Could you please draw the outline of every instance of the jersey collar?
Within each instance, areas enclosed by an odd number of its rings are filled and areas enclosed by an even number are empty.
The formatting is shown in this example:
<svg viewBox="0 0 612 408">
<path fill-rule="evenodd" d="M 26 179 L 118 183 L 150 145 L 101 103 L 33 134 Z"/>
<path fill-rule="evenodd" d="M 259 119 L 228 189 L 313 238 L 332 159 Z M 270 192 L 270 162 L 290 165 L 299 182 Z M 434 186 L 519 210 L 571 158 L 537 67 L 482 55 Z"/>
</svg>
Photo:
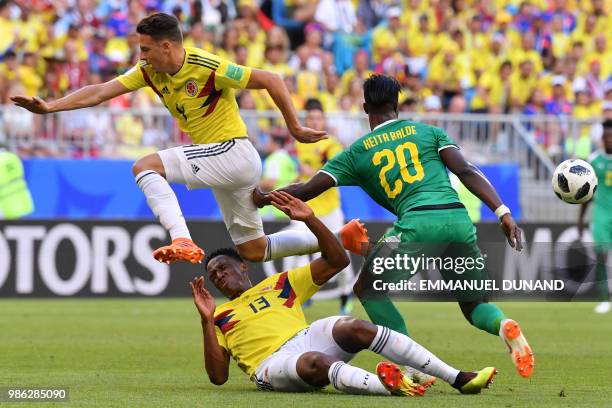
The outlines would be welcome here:
<svg viewBox="0 0 612 408">
<path fill-rule="evenodd" d="M 184 52 L 183 62 L 180 69 L 175 73 L 169 75 L 170 77 L 175 78 L 179 76 L 179 75 L 187 65 L 187 49 L 185 48 L 183 48 Z"/>
<path fill-rule="evenodd" d="M 373 129 L 371 130 L 373 131 L 377 130 L 377 129 L 387 125 L 388 124 L 392 123 L 392 122 L 400 120 L 399 118 L 395 118 L 397 119 L 392 119 L 384 122 L 378 125 Z"/>
</svg>

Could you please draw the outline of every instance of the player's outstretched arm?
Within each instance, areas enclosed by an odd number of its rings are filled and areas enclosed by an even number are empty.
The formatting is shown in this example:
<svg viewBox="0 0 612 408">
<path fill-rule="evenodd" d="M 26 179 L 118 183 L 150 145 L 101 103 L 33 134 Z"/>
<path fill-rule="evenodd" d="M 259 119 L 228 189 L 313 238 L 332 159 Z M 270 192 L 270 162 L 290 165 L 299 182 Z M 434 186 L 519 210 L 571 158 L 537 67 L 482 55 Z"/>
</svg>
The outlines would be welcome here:
<svg viewBox="0 0 612 408">
<path fill-rule="evenodd" d="M 326 132 L 316 130 L 301 126 L 299 121 L 288 90 L 280 75 L 268 71 L 253 69 L 248 83 L 246 89 L 266 89 L 276 105 L 280 110 L 290 132 L 295 139 L 301 142 L 308 143 L 312 143 L 326 138 Z"/>
<path fill-rule="evenodd" d="M 309 229 L 317 238 L 321 252 L 321 257 L 314 260 L 311 264 L 311 271 L 313 282 L 318 285 L 322 285 L 347 266 L 350 261 L 340 242 L 335 236 L 314 214 L 312 210 L 307 204 L 300 200 L 283 191 L 274 191 L 269 193 L 272 205 L 287 214 L 291 219 L 304 222 Z"/>
<path fill-rule="evenodd" d="M 15 95 L 10 97 L 11 101 L 17 106 L 22 107 L 34 113 L 40 114 L 44 114 L 62 111 L 78 109 L 97 105 L 105 101 L 131 91 L 123 85 L 118 80 L 114 79 L 103 84 L 89 85 L 52 102 L 46 102 L 40 98 L 20 95 Z"/>
<path fill-rule="evenodd" d="M 332 177 L 325 173 L 319 172 L 305 183 L 298 183 L 292 184 L 277 190 L 285 192 L 303 201 L 307 201 L 318 196 L 330 188 L 335 186 L 335 183 Z M 258 209 L 271 204 L 271 198 L 270 193 L 266 194 L 259 189 L 257 187 L 252 194 L 253 200 Z"/>
<path fill-rule="evenodd" d="M 460 151 L 454 148 L 447 148 L 440 151 L 440 156 L 443 162 L 449 170 L 455 174 L 466 187 L 493 211 L 495 211 L 503 206 L 502 202 L 494 187 L 476 166 L 466 161 Z M 508 241 L 511 246 L 519 251 L 522 249 L 521 232 L 506 207 L 507 212 L 500 219 L 501 226 Z"/>
<path fill-rule="evenodd" d="M 200 277 L 189 283 L 196 307 L 201 317 L 201 321 L 203 333 L 204 353 L 204 363 L 206 371 L 211 382 L 216 385 L 222 385 L 227 381 L 229 374 L 229 356 L 226 350 L 219 345 L 215 332 L 214 325 L 214 319 L 215 301 L 211 294 L 204 288 L 203 284 L 204 278 Z"/>
</svg>

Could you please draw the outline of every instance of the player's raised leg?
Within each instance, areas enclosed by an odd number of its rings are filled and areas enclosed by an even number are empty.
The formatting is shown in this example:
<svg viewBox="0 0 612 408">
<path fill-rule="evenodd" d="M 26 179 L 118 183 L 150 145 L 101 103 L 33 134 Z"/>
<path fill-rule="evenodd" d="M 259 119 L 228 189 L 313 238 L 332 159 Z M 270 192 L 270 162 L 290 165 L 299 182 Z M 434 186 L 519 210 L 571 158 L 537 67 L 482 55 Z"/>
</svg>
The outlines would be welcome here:
<svg viewBox="0 0 612 408">
<path fill-rule="evenodd" d="M 164 246 L 154 251 L 153 255 L 158 261 L 169 263 L 180 260 L 188 261 L 192 263 L 198 263 L 202 261 L 205 252 L 194 244 L 184 218 L 175 194 L 166 179 L 166 171 L 159 154 L 155 153 L 139 159 L 133 166 L 133 172 L 137 185 L 143 192 L 151 209 L 162 225 L 170 234 L 172 241 L 170 245 Z"/>
<path fill-rule="evenodd" d="M 200 154 L 195 158 L 192 153 L 187 153 L 187 164 L 181 159 L 182 176 L 189 188 L 211 187 L 222 214 L 224 222 L 231 238 L 242 258 L 249 261 L 267 261 L 288 256 L 319 252 L 319 243 L 311 231 L 289 230 L 282 231 L 265 236 L 261 216 L 251 198 L 252 193 L 260 179 L 261 173 L 261 161 L 259 155 L 247 138 L 235 139 L 234 144 L 221 154 L 216 150 L 211 150 L 211 155 Z M 345 248 L 355 252 L 361 252 L 367 245 L 367 231 L 359 221 L 351 221 L 337 232 L 338 236 Z M 199 170 L 194 173 L 191 168 L 191 164 L 197 166 Z M 164 153 L 161 158 L 166 162 Z M 175 149 L 167 149 L 171 152 Z M 172 177 L 167 178 L 172 181 Z"/>
<path fill-rule="evenodd" d="M 364 272 L 365 268 L 359 275 L 353 287 L 353 292 L 358 298 L 371 321 L 375 324 L 387 327 L 404 335 L 408 335 L 408 331 L 404 320 L 399 311 L 388 296 L 381 294 L 375 298 L 368 298 L 365 294 L 368 288 L 371 284 L 370 279 L 372 275 Z M 370 255 L 369 259 L 376 255 Z"/>
<path fill-rule="evenodd" d="M 533 373 L 535 362 L 534 355 L 520 327 L 517 322 L 511 319 L 505 319 L 501 324 L 499 335 L 507 346 L 511 355 L 514 364 L 519 374 L 525 378 L 529 378 Z"/>
<path fill-rule="evenodd" d="M 530 377 L 533 373 L 535 365 L 535 360 L 533 352 L 526 339 L 518 323 L 515 321 L 506 317 L 502 310 L 494 304 L 483 302 L 459 302 L 463 314 L 471 324 L 480 329 L 494 335 L 499 336 L 504 343 L 508 348 L 513 362 L 519 375 L 525 378 Z"/>
<path fill-rule="evenodd" d="M 236 242 L 241 238 L 232 236 L 232 229 L 230 226 L 230 234 L 241 256 L 245 259 L 251 261 L 268 261 L 289 256 L 315 253 L 319 251 L 319 246 L 316 238 L 310 231 L 292 230 L 284 230 L 273 234 L 265 235 L 259 237 L 242 243 Z M 340 229 L 334 232 L 345 248 L 346 249 L 357 254 L 363 254 L 364 249 L 368 243 L 367 230 L 364 225 L 357 220 L 351 220 Z"/>
<path fill-rule="evenodd" d="M 350 353 L 356 353 L 367 348 L 395 363 L 378 367 L 377 372 L 383 384 L 392 393 L 400 395 L 409 395 L 413 392 L 417 394 L 424 392 L 425 388 L 414 383 L 406 376 L 402 372 L 396 365 L 404 365 L 416 368 L 429 375 L 440 378 L 461 392 L 470 393 L 476 393 L 490 384 L 496 371 L 492 368 L 486 368 L 477 373 L 463 372 L 452 367 L 441 360 L 434 354 L 407 336 L 382 326 L 377 326 L 369 322 L 352 318 L 337 319 L 332 331 L 334 341 L 344 351 Z"/>
</svg>

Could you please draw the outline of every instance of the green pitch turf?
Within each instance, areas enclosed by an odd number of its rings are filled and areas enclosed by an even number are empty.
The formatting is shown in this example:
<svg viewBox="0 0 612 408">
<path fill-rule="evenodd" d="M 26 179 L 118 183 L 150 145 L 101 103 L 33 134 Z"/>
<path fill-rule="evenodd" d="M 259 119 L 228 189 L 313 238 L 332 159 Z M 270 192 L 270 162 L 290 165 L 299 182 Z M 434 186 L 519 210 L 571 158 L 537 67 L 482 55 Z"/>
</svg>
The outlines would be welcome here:
<svg viewBox="0 0 612 408">
<path fill-rule="evenodd" d="M 612 315 L 594 315 L 591 303 L 556 304 L 534 303 L 501 303 L 506 313 L 520 322 L 535 352 L 537 368 L 531 381 L 517 376 L 509 357 L 499 339 L 471 327 L 463 318 L 457 306 L 450 303 L 405 303 L 400 305 L 413 337 L 449 363 L 460 369 L 473 370 L 489 365 L 497 366 L 500 372 L 491 388 L 476 396 L 463 396 L 444 383 L 436 384 L 423 398 L 375 397 L 342 395 L 333 390 L 306 394 L 286 394 L 258 391 L 232 361 L 230 380 L 221 387 L 210 384 L 203 370 L 201 329 L 198 317 L 190 299 L 127 300 L 0 300 L 0 386 L 64 386 L 70 389 L 70 403 L 0 404 L 4 406 L 131 407 L 281 407 L 295 406 L 348 407 L 398 406 L 425 407 L 604 407 L 612 407 Z M 306 311 L 310 320 L 337 313 L 337 302 L 319 301 Z M 353 360 L 354 364 L 372 371 L 380 357 L 366 351 Z M 353 314 L 363 318 L 363 311 L 359 305 Z"/>
</svg>

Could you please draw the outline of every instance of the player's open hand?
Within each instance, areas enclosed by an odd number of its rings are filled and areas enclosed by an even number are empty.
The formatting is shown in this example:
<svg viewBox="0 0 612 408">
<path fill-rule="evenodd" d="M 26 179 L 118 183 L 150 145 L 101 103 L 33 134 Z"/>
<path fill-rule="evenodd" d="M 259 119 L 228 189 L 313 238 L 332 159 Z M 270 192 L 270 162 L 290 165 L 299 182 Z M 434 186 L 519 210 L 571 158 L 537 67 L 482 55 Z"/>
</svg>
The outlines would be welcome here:
<svg viewBox="0 0 612 408">
<path fill-rule="evenodd" d="M 44 114 L 49 113 L 50 109 L 48 105 L 45 101 L 40 98 L 35 96 L 31 97 L 20 95 L 10 96 L 10 99 L 15 105 L 26 109 L 33 113 L 40 114 Z"/>
<path fill-rule="evenodd" d="M 327 133 L 324 131 L 319 131 L 306 127 L 301 126 L 298 128 L 290 131 L 294 138 L 299 141 L 305 143 L 313 143 L 327 138 Z"/>
<path fill-rule="evenodd" d="M 515 222 L 509 213 L 503 216 L 500 222 L 500 225 L 505 235 L 510 246 L 518 251 L 521 251 L 523 247 L 522 244 L 522 233 L 520 229 Z"/>
<path fill-rule="evenodd" d="M 301 221 L 305 221 L 314 215 L 312 209 L 305 203 L 301 200 L 283 191 L 273 191 L 268 194 L 271 200 L 271 204 L 278 209 L 282 211 L 293 220 Z"/>
<path fill-rule="evenodd" d="M 194 299 L 194 302 L 199 313 L 203 320 L 210 323 L 213 319 L 216 306 L 213 296 L 204 288 L 204 277 L 200 276 L 189 283 L 192 291 L 192 295 Z"/>
</svg>

